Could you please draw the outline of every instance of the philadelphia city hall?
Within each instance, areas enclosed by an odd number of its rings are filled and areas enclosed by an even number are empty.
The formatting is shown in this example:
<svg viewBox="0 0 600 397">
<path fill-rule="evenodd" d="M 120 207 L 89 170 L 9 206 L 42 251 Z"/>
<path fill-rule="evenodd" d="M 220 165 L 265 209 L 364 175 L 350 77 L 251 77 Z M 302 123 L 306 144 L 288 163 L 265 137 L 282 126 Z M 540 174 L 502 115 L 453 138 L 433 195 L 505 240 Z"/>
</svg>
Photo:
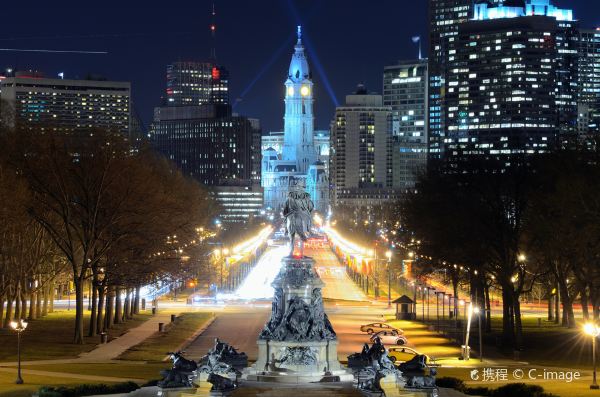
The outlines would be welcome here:
<svg viewBox="0 0 600 397">
<path fill-rule="evenodd" d="M 313 109 L 313 84 L 301 37 L 301 27 L 298 26 L 298 38 L 290 64 L 288 75 L 285 84 L 285 102 L 284 131 L 283 135 L 275 138 L 283 141 L 264 148 L 265 141 L 274 142 L 273 136 L 264 136 L 261 168 L 264 193 L 264 207 L 278 214 L 282 209 L 289 191 L 298 188 L 305 188 L 315 204 L 315 209 L 323 214 L 327 213 L 329 205 L 329 185 L 326 164 L 320 158 L 315 145 L 315 139 Z"/>
</svg>

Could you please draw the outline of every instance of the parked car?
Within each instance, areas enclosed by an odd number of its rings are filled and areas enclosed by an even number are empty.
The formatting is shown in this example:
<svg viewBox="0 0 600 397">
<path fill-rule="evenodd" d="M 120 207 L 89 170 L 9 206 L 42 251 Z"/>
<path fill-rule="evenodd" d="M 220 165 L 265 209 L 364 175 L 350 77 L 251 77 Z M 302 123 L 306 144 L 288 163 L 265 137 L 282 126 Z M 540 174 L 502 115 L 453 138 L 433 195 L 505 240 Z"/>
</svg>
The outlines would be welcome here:
<svg viewBox="0 0 600 397">
<path fill-rule="evenodd" d="M 397 335 L 403 334 L 403 330 L 395 328 L 388 324 L 384 323 L 369 323 L 371 324 L 362 325 L 360 328 L 361 332 L 365 332 L 371 335 L 372 334 L 382 331 L 388 331 L 396 334 Z"/>
<path fill-rule="evenodd" d="M 374 342 L 377 337 L 379 337 L 384 345 L 404 345 L 408 343 L 408 341 L 406 337 L 402 335 L 398 335 L 395 331 L 381 331 L 374 334 L 370 338 L 370 342 Z"/>
<path fill-rule="evenodd" d="M 391 361 L 398 364 L 399 363 L 408 361 L 418 355 L 423 355 L 423 354 L 410 347 L 389 347 L 388 350 L 388 355 Z M 429 363 L 431 361 L 429 356 L 425 355 L 426 359 L 426 363 Z"/>
</svg>

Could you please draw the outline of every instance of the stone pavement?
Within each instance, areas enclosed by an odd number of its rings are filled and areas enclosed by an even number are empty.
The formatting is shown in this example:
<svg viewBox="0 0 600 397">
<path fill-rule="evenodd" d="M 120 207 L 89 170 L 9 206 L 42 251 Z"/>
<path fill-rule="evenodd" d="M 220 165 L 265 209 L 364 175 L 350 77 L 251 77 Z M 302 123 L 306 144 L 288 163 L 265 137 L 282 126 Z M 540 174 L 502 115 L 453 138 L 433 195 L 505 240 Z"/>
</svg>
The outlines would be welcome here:
<svg viewBox="0 0 600 397">
<path fill-rule="evenodd" d="M 90 352 L 82 353 L 79 357 L 76 362 L 101 362 L 115 359 L 127 350 L 143 341 L 157 332 L 159 323 L 169 324 L 171 313 L 159 313 L 153 316 L 138 327 L 131 329 L 127 332 L 119 337 L 110 341 L 109 343 L 98 345 L 98 347 Z"/>
<path fill-rule="evenodd" d="M 351 386 L 343 387 L 336 385 L 315 384 L 289 385 L 273 383 L 271 384 L 247 384 L 231 393 L 231 397 L 288 397 L 301 395 L 303 397 L 316 397 L 343 396 L 352 397 L 362 396 L 366 395 Z M 119 394 L 99 396 L 90 396 L 93 397 L 157 397 L 158 387 L 145 387 L 127 394 Z M 392 387 L 385 387 L 386 397 L 423 397 L 427 393 L 402 390 L 397 389 L 394 385 L 389 385 Z M 182 397 L 203 396 L 210 397 L 210 385 L 203 381 L 203 385 L 193 394 L 183 394 Z M 439 397 L 467 397 L 466 395 L 452 389 L 439 388 Z"/>
</svg>

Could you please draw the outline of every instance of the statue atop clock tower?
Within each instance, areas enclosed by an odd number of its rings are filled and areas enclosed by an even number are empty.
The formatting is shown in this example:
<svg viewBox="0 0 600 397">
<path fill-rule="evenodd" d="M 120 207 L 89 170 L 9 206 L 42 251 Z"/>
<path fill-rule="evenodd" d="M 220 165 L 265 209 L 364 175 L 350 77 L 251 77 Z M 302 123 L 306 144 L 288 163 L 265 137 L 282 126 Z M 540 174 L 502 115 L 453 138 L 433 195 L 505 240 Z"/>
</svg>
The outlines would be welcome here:
<svg viewBox="0 0 600 397">
<path fill-rule="evenodd" d="M 313 140 L 314 129 L 313 102 L 313 85 L 307 60 L 303 49 L 301 26 L 297 26 L 297 32 L 298 38 L 290 64 L 288 76 L 285 82 L 285 113 L 283 160 L 297 162 L 297 172 L 307 173 L 308 169 L 316 160 L 316 152 Z"/>
</svg>

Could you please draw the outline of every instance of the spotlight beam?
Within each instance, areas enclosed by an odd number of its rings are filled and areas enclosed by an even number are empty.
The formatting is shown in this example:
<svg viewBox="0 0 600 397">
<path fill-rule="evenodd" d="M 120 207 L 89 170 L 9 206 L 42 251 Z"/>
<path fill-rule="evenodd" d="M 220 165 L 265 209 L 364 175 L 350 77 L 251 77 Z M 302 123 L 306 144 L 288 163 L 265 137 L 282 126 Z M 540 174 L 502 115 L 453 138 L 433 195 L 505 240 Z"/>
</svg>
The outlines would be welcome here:
<svg viewBox="0 0 600 397">
<path fill-rule="evenodd" d="M 11 52 L 27 52 L 50 53 L 65 53 L 88 54 L 98 54 L 103 55 L 109 53 L 106 51 L 96 51 L 74 50 L 60 50 L 38 49 L 27 49 L 5 48 L 0 48 L 0 51 Z"/>
<path fill-rule="evenodd" d="M 312 60 L 312 63 L 316 69 L 329 95 L 331 100 L 335 107 L 339 107 L 339 102 L 338 102 L 332 87 L 327 76 L 323 67 L 310 40 L 309 36 L 303 31 L 303 40 L 305 44 L 307 50 Z M 293 17 L 296 21 L 296 25 L 303 25 L 302 19 L 301 19 L 299 14 L 292 1 L 293 0 L 288 0 L 287 3 Z"/>
<path fill-rule="evenodd" d="M 283 52 L 289 48 L 296 38 L 296 33 L 291 34 L 285 42 L 275 51 L 273 55 L 265 65 L 258 73 L 255 77 L 246 87 L 239 96 L 239 97 L 231 107 L 235 109 L 237 106 L 260 79 L 271 67 L 278 59 Z M 307 18 L 308 20 L 318 8 L 318 4 L 316 4 L 310 11 Z M 300 20 L 294 10 L 291 11 L 295 14 L 294 17 L 298 22 Z M 325 83 L 327 88 L 328 84 L 329 83 Z M 303 36 L 304 39 L 304 33 Z"/>
</svg>

